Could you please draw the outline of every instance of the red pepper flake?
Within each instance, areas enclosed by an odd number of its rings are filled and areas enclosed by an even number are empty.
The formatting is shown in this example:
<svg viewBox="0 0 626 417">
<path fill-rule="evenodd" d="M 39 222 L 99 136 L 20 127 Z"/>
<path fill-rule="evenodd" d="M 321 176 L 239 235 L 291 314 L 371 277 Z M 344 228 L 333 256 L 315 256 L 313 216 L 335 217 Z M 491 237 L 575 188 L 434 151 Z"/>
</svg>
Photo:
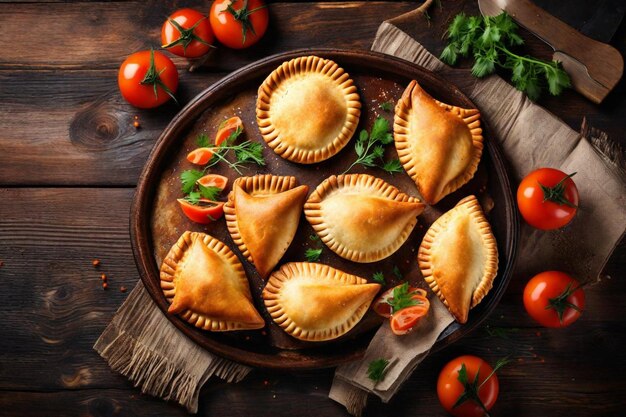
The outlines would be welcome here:
<svg viewBox="0 0 626 417">
<path fill-rule="evenodd" d="M 106 274 L 102 273 L 100 278 L 101 278 L 102 281 L 106 281 L 107 279 L 107 278 Z"/>
<path fill-rule="evenodd" d="M 4 262 L 2 261 L 0 261 L 0 267 L 3 267 L 4 266 Z"/>
<path fill-rule="evenodd" d="M 537 331 L 536 334 L 537 337 L 541 337 L 541 332 L 539 331 Z"/>
<path fill-rule="evenodd" d="M 124 286 L 121 286 L 120 288 L 120 292 L 125 293 L 127 290 L 128 289 Z"/>
<path fill-rule="evenodd" d="M 106 290 L 108 287 L 108 286 L 107 282 L 103 282 L 102 284 L 102 288 Z"/>
<path fill-rule="evenodd" d="M 96 258 L 92 262 L 92 266 L 94 267 L 98 267 L 100 264 L 100 260 Z"/>
</svg>

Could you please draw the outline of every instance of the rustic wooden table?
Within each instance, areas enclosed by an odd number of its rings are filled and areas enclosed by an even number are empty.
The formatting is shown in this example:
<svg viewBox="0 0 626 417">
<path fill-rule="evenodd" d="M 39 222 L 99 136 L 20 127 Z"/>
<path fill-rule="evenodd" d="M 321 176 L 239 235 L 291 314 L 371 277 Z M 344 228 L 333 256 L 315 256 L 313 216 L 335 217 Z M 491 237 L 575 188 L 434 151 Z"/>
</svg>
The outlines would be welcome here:
<svg viewBox="0 0 626 417">
<path fill-rule="evenodd" d="M 44 2 L 0 2 L 0 32 L 5 43 L 0 54 L 0 323 L 0 416 L 183 416 L 187 413 L 175 404 L 141 395 L 126 379 L 111 371 L 91 346 L 126 296 L 119 287 L 132 288 L 138 280 L 128 234 L 129 208 L 138 176 L 158 135 L 178 109 L 173 103 L 152 111 L 135 110 L 121 99 L 116 84 L 117 69 L 127 54 L 158 44 L 161 22 L 174 9 L 189 6 L 207 10 L 210 2 L 195 1 Z M 626 245 L 621 244 L 610 260 L 600 282 L 587 288 L 588 310 L 577 324 L 565 330 L 540 329 L 525 313 L 520 298 L 526 280 L 514 278 L 496 311 L 480 329 L 450 348 L 429 357 L 389 405 L 372 399 L 366 415 L 444 416 L 434 390 L 438 372 L 445 362 L 462 352 L 480 355 L 491 362 L 512 353 L 517 360 L 500 371 L 501 393 L 492 415 L 521 416 L 619 416 L 626 405 L 625 356 L 626 281 L 622 281 L 626 260 Z M 379 23 L 417 7 L 415 2 L 284 2 L 270 4 L 271 27 L 260 45 L 242 52 L 219 50 L 213 65 L 195 73 L 186 73 L 184 61 L 176 59 L 181 75 L 179 99 L 184 104 L 203 89 L 235 69 L 269 54 L 305 47 L 369 48 Z M 293 373 L 280 373 L 256 370 L 241 384 L 208 383 L 201 392 L 199 415 L 347 416 L 345 409 L 327 398 L 333 370 Z M 600 107 L 592 104 L 570 90 L 558 98 L 545 97 L 540 103 L 577 130 L 584 115 L 590 123 L 625 143 L 626 103 L 624 81 Z M 442 48 L 441 36 L 452 16 L 461 10 L 478 13 L 475 1 L 442 1 L 444 7 L 431 9 L 432 22 L 423 21 L 421 42 L 438 54 Z M 549 58 L 549 48 L 526 34 L 528 52 Z M 622 24 L 612 42 L 622 53 L 626 53 L 626 24 Z M 108 275 L 109 290 L 102 291 L 100 273 Z M 133 116 L 139 115 L 141 130 L 133 128 Z M 91 264 L 96 257 L 102 262 L 98 271 Z"/>
</svg>

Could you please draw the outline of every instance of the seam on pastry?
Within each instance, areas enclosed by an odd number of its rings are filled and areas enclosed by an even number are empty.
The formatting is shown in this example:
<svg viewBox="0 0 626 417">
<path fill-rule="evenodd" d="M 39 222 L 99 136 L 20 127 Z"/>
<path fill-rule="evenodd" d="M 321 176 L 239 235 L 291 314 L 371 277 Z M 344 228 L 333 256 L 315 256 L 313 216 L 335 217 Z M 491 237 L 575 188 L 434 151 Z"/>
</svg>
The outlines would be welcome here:
<svg viewBox="0 0 626 417">
<path fill-rule="evenodd" d="M 433 205 L 447 195 L 455 191 L 468 182 L 475 174 L 482 155 L 483 145 L 482 129 L 480 125 L 480 113 L 478 109 L 466 109 L 441 102 L 433 98 L 438 105 L 461 119 L 468 126 L 472 139 L 472 159 L 462 173 L 447 183 L 438 195 L 432 197 Z M 399 160 L 407 173 L 415 182 L 422 198 L 424 195 L 424 191 L 421 185 L 414 161 L 410 153 L 410 146 L 408 138 L 409 113 L 412 108 L 411 98 L 416 87 L 423 90 L 417 81 L 412 80 L 395 107 L 393 128 L 394 134 L 394 141 Z M 425 90 L 425 94 L 432 98 Z M 425 202 L 431 199 L 424 198 Z"/>
<path fill-rule="evenodd" d="M 445 228 L 457 210 L 464 210 L 478 228 L 482 243 L 482 247 L 486 249 L 486 256 L 487 262 L 484 266 L 483 274 L 477 284 L 473 289 L 470 304 L 470 310 L 478 304 L 491 289 L 498 270 L 498 258 L 497 245 L 490 226 L 483 213 L 480 204 L 474 195 L 469 195 L 460 200 L 455 207 L 448 211 L 433 223 L 425 235 L 418 251 L 418 265 L 425 280 L 434 292 L 458 320 L 457 312 L 452 311 L 437 282 L 432 268 L 431 251 L 436 235 Z"/>
<path fill-rule="evenodd" d="M 175 293 L 176 265 L 178 262 L 183 261 L 188 249 L 195 240 L 201 238 L 203 244 L 231 265 L 237 274 L 244 289 L 243 295 L 253 304 L 248 281 L 243 266 L 235 254 L 231 251 L 229 247 L 219 240 L 207 234 L 196 232 L 185 231 L 180 237 L 171 249 L 173 256 L 167 255 L 163 262 L 169 268 L 161 269 L 160 277 L 162 289 L 165 281 L 166 285 L 173 284 L 173 288 L 166 293 L 165 288 L 163 291 L 170 305 Z M 213 320 L 209 317 L 205 315 L 186 309 L 177 314 L 183 319 L 195 326 L 204 330 L 217 331 L 240 330 L 259 328 L 258 326 L 247 325 L 239 322 L 219 320 Z"/>
<path fill-rule="evenodd" d="M 347 187 L 370 192 L 380 197 L 400 202 L 417 203 L 424 204 L 418 199 L 408 195 L 381 179 L 367 174 L 350 174 L 338 176 L 333 175 L 324 180 L 313 192 L 304 206 L 305 217 L 323 242 L 334 252 L 344 258 L 355 262 L 368 263 L 383 259 L 394 253 L 402 246 L 413 230 L 417 222 L 417 217 L 421 212 L 417 213 L 414 220 L 408 223 L 393 243 L 385 247 L 366 253 L 354 250 L 345 246 L 339 239 L 334 237 L 330 226 L 325 223 L 322 207 L 323 200 L 339 192 L 343 188 Z"/>
<path fill-rule="evenodd" d="M 307 56 L 295 58 L 283 63 L 266 78 L 259 88 L 256 108 L 257 124 L 264 140 L 279 156 L 294 162 L 309 164 L 325 160 L 335 155 L 347 144 L 356 130 L 360 116 L 361 103 L 355 85 L 347 72 L 333 61 L 315 56 Z M 346 119 L 338 135 L 324 148 L 313 150 L 307 150 L 297 149 L 293 146 L 280 141 L 279 134 L 271 122 L 270 107 L 270 101 L 273 94 L 284 80 L 309 72 L 312 72 L 323 75 L 332 81 L 343 93 L 346 100 L 347 110 Z"/>
<path fill-rule="evenodd" d="M 248 249 L 243 240 L 238 227 L 235 209 L 234 192 L 235 187 L 239 186 L 247 193 L 251 195 L 268 194 L 275 194 L 289 190 L 293 188 L 297 185 L 297 179 L 293 176 L 278 176 L 270 174 L 263 174 L 249 177 L 240 177 L 234 181 L 231 192 L 229 192 L 227 201 L 224 207 L 225 218 L 227 227 L 233 241 L 247 260 L 254 264 L 251 254 Z"/>
<path fill-rule="evenodd" d="M 310 341 L 321 341 L 334 339 L 348 332 L 360 321 L 367 311 L 372 300 L 361 305 L 356 309 L 350 319 L 332 328 L 321 330 L 309 330 L 300 328 L 296 322 L 291 319 L 280 303 L 282 287 L 285 282 L 298 276 L 324 276 L 324 281 L 338 281 L 343 285 L 353 285 L 368 284 L 367 280 L 323 264 L 303 262 L 292 262 L 284 265 L 278 270 L 271 274 L 263 291 L 262 296 L 267 310 L 272 318 L 285 332 L 298 339 Z"/>
</svg>

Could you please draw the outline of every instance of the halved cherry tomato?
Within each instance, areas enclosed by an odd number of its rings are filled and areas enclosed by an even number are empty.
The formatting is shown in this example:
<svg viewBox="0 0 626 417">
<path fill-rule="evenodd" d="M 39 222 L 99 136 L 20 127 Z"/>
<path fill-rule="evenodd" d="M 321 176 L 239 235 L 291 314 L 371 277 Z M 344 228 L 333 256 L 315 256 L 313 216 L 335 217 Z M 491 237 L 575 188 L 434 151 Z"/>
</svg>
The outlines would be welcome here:
<svg viewBox="0 0 626 417">
<path fill-rule="evenodd" d="M 387 318 L 391 317 L 392 311 L 391 305 L 387 302 L 393 298 L 394 287 L 387 290 L 380 295 L 373 303 L 372 308 L 376 313 L 383 317 Z M 410 287 L 408 292 L 413 292 L 417 293 L 411 298 L 422 300 L 418 297 L 423 297 L 428 301 L 426 297 L 426 291 L 420 288 Z"/>
<path fill-rule="evenodd" d="M 173 62 L 163 53 L 151 50 L 137 52 L 127 57 L 120 67 L 118 75 L 118 83 L 120 91 L 124 99 L 133 106 L 141 108 L 154 108 L 166 102 L 172 98 L 177 89 L 179 79 L 177 70 Z"/>
<path fill-rule="evenodd" d="M 496 402 L 499 392 L 499 384 L 497 376 L 490 365 L 481 358 L 470 355 L 464 355 L 454 359 L 444 366 L 438 377 L 437 386 L 437 392 L 439 400 L 444 409 L 455 417 L 483 417 L 487 415 L 486 411 L 490 410 Z M 465 369 L 466 383 L 459 382 L 460 372 L 463 365 Z M 469 394 L 467 400 L 455 406 L 459 399 L 464 393 Z M 483 404 L 484 408 L 477 402 L 479 401 Z"/>
<path fill-rule="evenodd" d="M 224 191 L 228 183 L 228 178 L 224 176 L 217 174 L 209 174 L 204 176 L 197 180 L 197 183 L 205 187 L 215 187 L 219 188 Z"/>
<path fill-rule="evenodd" d="M 206 54 L 210 50 L 211 45 L 214 41 L 214 35 L 209 22 L 208 17 L 197 11 L 189 8 L 185 8 L 176 11 L 166 20 L 162 27 L 161 35 L 162 47 L 176 55 L 191 58 L 196 58 Z"/>
<path fill-rule="evenodd" d="M 188 161 L 194 164 L 200 165 L 204 165 L 208 163 L 211 159 L 215 151 L 211 148 L 201 147 L 203 148 L 198 148 L 188 153 L 187 158 Z"/>
<path fill-rule="evenodd" d="M 403 335 L 407 333 L 416 326 L 423 317 L 428 313 L 430 305 L 429 300 L 425 298 L 419 300 L 423 303 L 421 304 L 404 308 L 392 314 L 390 323 L 393 333 L 397 335 Z"/>
<path fill-rule="evenodd" d="M 239 117 L 235 116 L 226 120 L 220 124 L 219 129 L 216 135 L 215 141 L 215 145 L 219 146 L 227 139 L 238 129 L 243 129 L 243 125 L 242 121 Z"/>
<path fill-rule="evenodd" d="M 579 194 L 576 186 L 571 177 L 576 173 L 568 175 L 560 170 L 549 168 L 540 168 L 528 174 L 520 183 L 517 193 L 517 200 L 520 213 L 526 222 L 533 227 L 543 230 L 551 230 L 560 228 L 572 221 L 576 214 L 579 202 Z"/>
<path fill-rule="evenodd" d="M 230 48 L 239 49 L 246 48 L 258 42 L 264 35 L 268 27 L 269 15 L 267 7 L 263 0 L 215 0 L 212 4 L 209 15 L 211 26 L 217 38 L 221 43 Z"/>
<path fill-rule="evenodd" d="M 178 202 L 183 212 L 191 221 L 202 224 L 208 224 L 222 217 L 224 202 L 217 202 L 206 199 L 200 199 L 200 203 L 197 205 L 192 204 L 183 199 L 177 199 Z"/>
<path fill-rule="evenodd" d="M 585 294 L 578 281 L 567 274 L 557 271 L 547 271 L 534 276 L 527 284 L 524 290 L 523 299 L 525 309 L 531 317 L 543 326 L 556 328 L 568 326 L 579 319 L 585 307 Z"/>
</svg>

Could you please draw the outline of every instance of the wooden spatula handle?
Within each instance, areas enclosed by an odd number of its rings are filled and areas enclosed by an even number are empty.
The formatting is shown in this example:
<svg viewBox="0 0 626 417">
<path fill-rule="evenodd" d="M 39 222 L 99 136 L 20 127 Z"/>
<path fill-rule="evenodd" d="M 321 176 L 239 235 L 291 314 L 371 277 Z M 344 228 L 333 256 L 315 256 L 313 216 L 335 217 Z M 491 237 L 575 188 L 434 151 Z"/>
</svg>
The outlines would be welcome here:
<svg viewBox="0 0 626 417">
<path fill-rule="evenodd" d="M 578 60 L 586 66 L 591 77 L 610 90 L 620 80 L 623 70 L 623 60 L 619 52 L 609 45 L 592 39 L 582 34 L 537 6 L 529 0 L 504 0 L 502 6 L 517 22 L 535 34 L 553 47 L 557 51 L 563 52 Z"/>
</svg>

